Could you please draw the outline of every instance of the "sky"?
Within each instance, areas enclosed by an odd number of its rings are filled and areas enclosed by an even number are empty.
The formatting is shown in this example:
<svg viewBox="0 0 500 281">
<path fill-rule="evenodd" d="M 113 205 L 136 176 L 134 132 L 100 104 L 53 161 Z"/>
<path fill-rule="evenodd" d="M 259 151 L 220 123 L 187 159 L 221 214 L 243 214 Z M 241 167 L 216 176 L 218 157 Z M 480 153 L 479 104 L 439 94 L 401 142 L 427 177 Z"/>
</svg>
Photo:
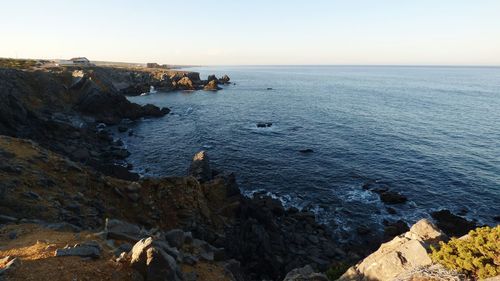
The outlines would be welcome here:
<svg viewBox="0 0 500 281">
<path fill-rule="evenodd" d="M 0 57 L 66 59 L 77 56 L 84 56 L 92 60 L 118 61 L 143 63 L 148 62 L 189 65 L 255 65 L 270 64 L 299 65 L 303 64 L 408 65 L 500 65 L 500 0 L 287 0 L 254 0 L 250 1 L 234 0 L 178 0 L 122 1 L 114 0 L 0 0 Z"/>
</svg>

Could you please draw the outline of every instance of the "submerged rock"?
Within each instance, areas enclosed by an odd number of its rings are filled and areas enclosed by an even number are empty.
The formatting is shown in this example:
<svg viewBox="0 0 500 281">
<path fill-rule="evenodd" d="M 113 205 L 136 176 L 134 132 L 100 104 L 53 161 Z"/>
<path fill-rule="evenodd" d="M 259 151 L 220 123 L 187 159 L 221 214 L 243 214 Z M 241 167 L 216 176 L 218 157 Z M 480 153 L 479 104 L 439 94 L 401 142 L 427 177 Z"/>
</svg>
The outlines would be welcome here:
<svg viewBox="0 0 500 281">
<path fill-rule="evenodd" d="M 255 125 L 259 128 L 271 127 L 274 124 L 270 122 L 260 122 Z"/>
<path fill-rule="evenodd" d="M 401 204 L 406 202 L 407 201 L 407 197 L 396 192 L 392 191 L 384 191 L 379 193 L 380 198 L 382 201 L 383 202 L 387 204 Z"/>
<path fill-rule="evenodd" d="M 309 148 L 307 149 L 302 149 L 298 151 L 301 153 L 310 153 L 314 152 L 314 150 Z"/>
</svg>

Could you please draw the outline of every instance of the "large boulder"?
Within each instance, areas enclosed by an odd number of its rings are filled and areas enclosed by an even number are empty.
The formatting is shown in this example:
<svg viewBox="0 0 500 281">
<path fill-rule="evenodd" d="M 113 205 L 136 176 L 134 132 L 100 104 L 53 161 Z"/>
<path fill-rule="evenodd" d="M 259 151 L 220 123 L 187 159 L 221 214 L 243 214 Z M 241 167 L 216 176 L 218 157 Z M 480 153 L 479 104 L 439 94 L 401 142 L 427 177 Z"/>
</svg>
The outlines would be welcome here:
<svg viewBox="0 0 500 281">
<path fill-rule="evenodd" d="M 402 235 L 396 237 L 392 240 L 381 245 L 379 249 L 351 268 L 341 276 L 340 281 L 358 281 L 381 280 L 392 280 L 397 276 L 405 272 L 408 272 L 419 267 L 430 265 L 432 262 L 427 252 L 431 244 L 433 244 L 445 238 L 444 234 L 435 226 L 425 218 L 413 225 L 409 231 Z"/>
<path fill-rule="evenodd" d="M 204 151 L 200 151 L 194 155 L 191 165 L 189 169 L 189 175 L 195 177 L 198 181 L 203 182 L 204 182 L 208 181 L 212 179 L 212 171 L 210 165 L 208 156 L 206 152 Z"/>
<path fill-rule="evenodd" d="M 210 81 L 205 85 L 203 89 L 206 91 L 215 91 L 223 89 L 219 87 L 218 84 L 217 80 L 212 80 Z"/>
<path fill-rule="evenodd" d="M 175 281 L 182 280 L 180 270 L 174 258 L 165 252 L 162 248 L 160 244 L 155 241 L 151 236 L 149 238 L 138 241 L 133 247 L 130 253 L 131 257 L 130 265 L 138 271 L 143 277 L 145 281 Z"/>
<path fill-rule="evenodd" d="M 107 235 L 108 239 L 113 239 L 124 240 L 132 242 L 136 242 L 143 238 L 148 236 L 147 232 L 136 225 L 116 219 L 111 219 L 107 218 L 105 224 L 105 231 Z"/>
<path fill-rule="evenodd" d="M 194 90 L 196 89 L 194 84 L 192 80 L 188 77 L 186 76 L 184 77 L 183 77 L 179 80 L 176 83 L 176 88 L 179 90 Z"/>
</svg>

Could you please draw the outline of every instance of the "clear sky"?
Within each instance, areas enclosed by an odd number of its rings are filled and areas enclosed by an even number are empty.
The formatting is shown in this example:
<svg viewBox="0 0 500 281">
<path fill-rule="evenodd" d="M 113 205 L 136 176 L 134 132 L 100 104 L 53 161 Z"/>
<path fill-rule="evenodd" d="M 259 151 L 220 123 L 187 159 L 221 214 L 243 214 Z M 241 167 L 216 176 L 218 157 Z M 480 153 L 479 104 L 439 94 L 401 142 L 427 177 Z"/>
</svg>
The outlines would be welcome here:
<svg viewBox="0 0 500 281">
<path fill-rule="evenodd" d="M 92 60 L 214 65 L 223 64 L 447 64 L 470 65 L 500 65 L 500 0 L 283 0 L 220 0 L 131 1 L 123 0 L 46 0 L 0 0 L 0 57 L 39 58 L 68 58 L 76 56 L 85 56 Z"/>
</svg>

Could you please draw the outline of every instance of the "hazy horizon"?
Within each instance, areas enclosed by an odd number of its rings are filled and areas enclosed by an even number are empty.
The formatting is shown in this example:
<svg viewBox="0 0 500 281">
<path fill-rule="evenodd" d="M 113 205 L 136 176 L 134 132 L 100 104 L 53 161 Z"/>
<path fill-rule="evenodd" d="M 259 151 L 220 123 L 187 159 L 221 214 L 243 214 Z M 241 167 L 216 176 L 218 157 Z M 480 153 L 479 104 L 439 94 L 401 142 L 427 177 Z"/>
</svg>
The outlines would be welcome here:
<svg viewBox="0 0 500 281">
<path fill-rule="evenodd" d="M 260 1 L 247 2 L 223 1 L 150 1 L 146 4 L 138 1 L 46 1 L 23 0 L 0 4 L 0 31 L 3 40 L 0 46 L 0 57 L 62 59 L 78 56 L 85 56 L 92 60 L 137 63 L 155 62 L 163 64 L 192 65 L 346 65 L 367 66 L 375 65 L 394 66 L 500 66 L 500 1 L 487 0 L 475 1 L 431 1 L 427 0 L 415 2 L 389 0 L 375 1 L 315 1 L 305 2 L 277 0 L 271 3 Z"/>
</svg>

